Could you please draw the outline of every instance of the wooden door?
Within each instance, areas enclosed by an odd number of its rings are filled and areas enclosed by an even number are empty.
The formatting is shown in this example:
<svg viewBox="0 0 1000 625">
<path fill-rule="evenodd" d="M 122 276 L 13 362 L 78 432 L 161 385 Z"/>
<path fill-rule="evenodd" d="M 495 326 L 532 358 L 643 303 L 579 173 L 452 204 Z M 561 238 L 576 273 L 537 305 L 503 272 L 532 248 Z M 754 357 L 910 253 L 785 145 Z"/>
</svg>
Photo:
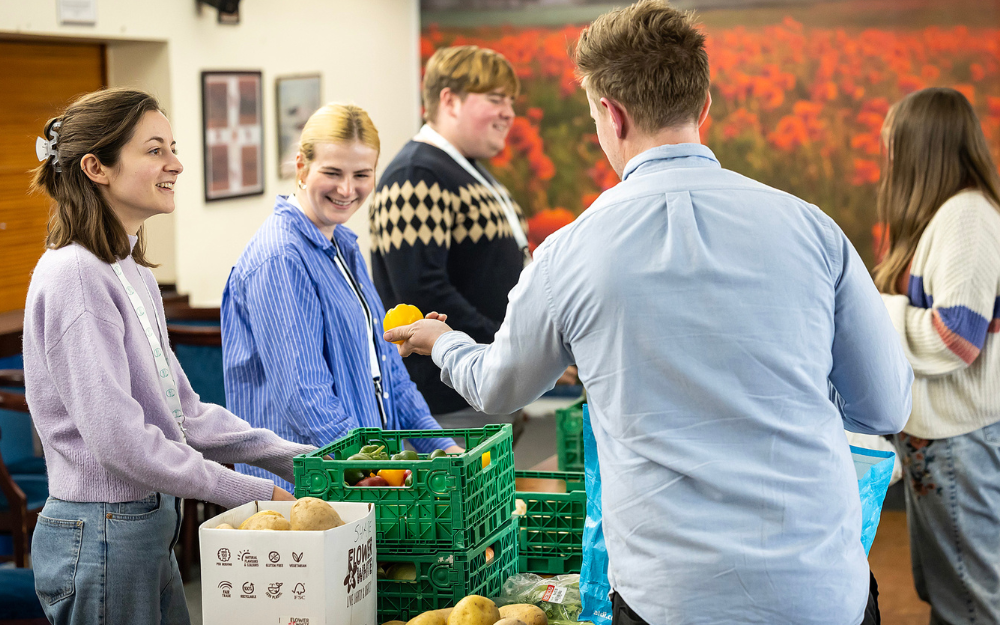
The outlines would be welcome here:
<svg viewBox="0 0 1000 625">
<path fill-rule="evenodd" d="M 0 170 L 0 314 L 23 308 L 31 271 L 43 252 L 50 204 L 45 195 L 28 195 L 32 169 L 38 166 L 34 139 L 41 134 L 46 121 L 60 112 L 78 95 L 106 86 L 105 50 L 103 44 L 80 44 L 46 43 L 0 40 Z"/>
</svg>

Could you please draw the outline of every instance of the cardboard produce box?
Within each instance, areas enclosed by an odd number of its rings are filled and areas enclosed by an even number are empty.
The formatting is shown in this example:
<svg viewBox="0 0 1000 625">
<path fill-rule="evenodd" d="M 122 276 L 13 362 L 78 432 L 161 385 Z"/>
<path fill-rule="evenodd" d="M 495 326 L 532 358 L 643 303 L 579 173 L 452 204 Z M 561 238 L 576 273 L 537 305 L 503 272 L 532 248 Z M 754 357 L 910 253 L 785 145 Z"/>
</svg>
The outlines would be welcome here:
<svg viewBox="0 0 1000 625">
<path fill-rule="evenodd" d="M 275 510 L 288 519 L 294 502 L 252 502 L 230 510 L 203 523 L 200 528 L 203 621 L 207 624 L 235 623 L 249 625 L 376 625 L 375 513 L 373 504 L 329 502 L 346 524 L 326 531 L 283 531 L 215 529 L 224 522 L 236 527 L 259 510 Z"/>
</svg>

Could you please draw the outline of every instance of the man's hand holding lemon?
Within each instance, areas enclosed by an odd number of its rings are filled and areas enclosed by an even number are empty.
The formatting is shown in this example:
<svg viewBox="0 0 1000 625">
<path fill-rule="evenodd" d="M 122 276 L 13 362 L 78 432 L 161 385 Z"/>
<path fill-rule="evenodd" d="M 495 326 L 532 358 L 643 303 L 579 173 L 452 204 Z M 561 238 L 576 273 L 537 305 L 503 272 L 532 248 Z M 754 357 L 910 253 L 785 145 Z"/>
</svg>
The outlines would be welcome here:
<svg viewBox="0 0 1000 625">
<path fill-rule="evenodd" d="M 425 317 L 417 307 L 411 305 L 400 304 L 387 312 L 383 322 L 384 334 L 384 339 L 397 344 L 400 355 L 405 357 L 413 353 L 424 355 L 430 355 L 436 340 L 442 335 L 453 330 L 445 323 L 447 315 L 434 312 L 428 313 Z"/>
</svg>

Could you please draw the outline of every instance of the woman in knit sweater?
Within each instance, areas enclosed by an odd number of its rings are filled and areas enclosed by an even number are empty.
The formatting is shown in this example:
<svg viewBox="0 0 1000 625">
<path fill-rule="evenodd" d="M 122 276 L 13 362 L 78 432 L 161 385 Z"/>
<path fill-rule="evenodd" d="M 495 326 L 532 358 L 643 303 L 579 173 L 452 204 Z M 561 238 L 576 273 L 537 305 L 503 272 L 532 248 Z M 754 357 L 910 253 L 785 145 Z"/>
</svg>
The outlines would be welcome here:
<svg viewBox="0 0 1000 625">
<path fill-rule="evenodd" d="M 224 408 L 200 402 L 170 349 L 158 287 L 144 253 L 142 225 L 147 217 L 174 211 L 173 187 L 183 168 L 176 155 L 169 123 L 152 95 L 117 88 L 85 95 L 48 123 L 36 147 L 41 164 L 35 172 L 34 188 L 48 194 L 55 202 L 45 252 L 34 270 L 25 306 L 24 355 L 27 400 L 45 452 L 51 495 L 38 519 L 31 546 L 37 593 L 52 624 L 190 623 L 173 547 L 178 536 L 181 498 L 198 498 L 231 507 L 255 500 L 293 499 L 269 480 L 236 473 L 221 463 L 250 462 L 291 480 L 293 456 L 315 449 L 283 440 L 268 430 L 254 429 Z"/>
<path fill-rule="evenodd" d="M 1000 623 L 1000 456 L 1000 179 L 973 109 L 963 95 L 955 90 L 934 88 L 913 93 L 891 108 L 882 131 L 887 155 L 878 192 L 879 219 L 887 224 L 887 253 L 874 275 L 915 374 L 912 415 L 896 442 L 904 467 L 913 572 L 919 596 L 932 605 L 931 623 Z"/>
</svg>

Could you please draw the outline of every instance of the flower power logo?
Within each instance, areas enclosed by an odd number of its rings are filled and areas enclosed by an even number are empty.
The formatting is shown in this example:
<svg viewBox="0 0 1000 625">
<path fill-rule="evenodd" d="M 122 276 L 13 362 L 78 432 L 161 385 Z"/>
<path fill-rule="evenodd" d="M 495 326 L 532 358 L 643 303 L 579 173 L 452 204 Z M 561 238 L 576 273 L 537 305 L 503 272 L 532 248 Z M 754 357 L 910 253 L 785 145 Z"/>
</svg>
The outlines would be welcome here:
<svg viewBox="0 0 1000 625">
<path fill-rule="evenodd" d="M 353 548 L 348 551 L 348 571 L 344 581 L 348 593 L 351 593 L 357 586 L 368 578 L 371 574 L 373 566 L 373 547 L 372 540 L 370 537 L 367 542 Z"/>
</svg>

